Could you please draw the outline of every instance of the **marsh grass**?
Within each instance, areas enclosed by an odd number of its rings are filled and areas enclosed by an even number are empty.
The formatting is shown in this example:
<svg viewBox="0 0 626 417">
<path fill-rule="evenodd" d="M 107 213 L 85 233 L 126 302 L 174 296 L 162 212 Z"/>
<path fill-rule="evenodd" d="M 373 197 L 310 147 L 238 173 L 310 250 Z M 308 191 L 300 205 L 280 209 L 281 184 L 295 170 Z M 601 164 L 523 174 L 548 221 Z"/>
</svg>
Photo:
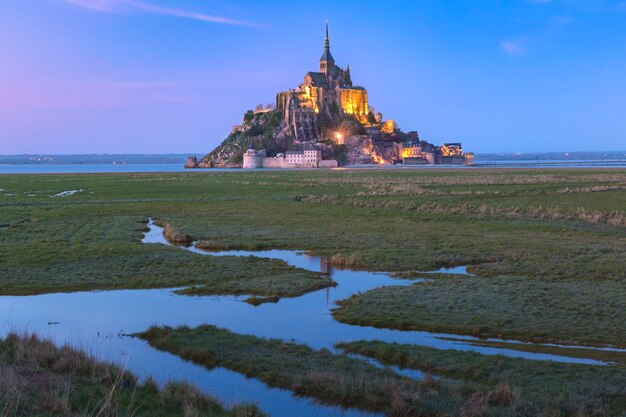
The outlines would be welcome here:
<svg viewBox="0 0 626 417">
<path fill-rule="evenodd" d="M 445 214 L 462 215 L 474 218 L 509 219 L 522 219 L 526 218 L 544 220 L 552 220 L 579 221 L 594 224 L 604 224 L 617 227 L 622 227 L 626 226 L 624 214 L 617 210 L 606 212 L 595 210 L 589 210 L 579 207 L 574 210 L 564 210 L 558 207 L 545 207 L 541 206 L 529 207 L 510 206 L 506 207 L 493 207 L 485 204 L 478 206 L 467 203 L 459 205 L 447 205 L 438 203 L 416 204 L 415 202 L 395 199 L 376 200 L 357 198 L 342 198 L 336 195 L 309 195 L 294 197 L 295 201 L 319 204 L 344 205 L 365 208 L 388 208 L 400 210 L 434 214 Z M 388 194 L 358 194 L 359 197 L 386 196 Z"/>
<path fill-rule="evenodd" d="M 598 360 L 610 364 L 614 364 L 626 366 L 626 352 L 620 349 L 611 347 L 599 348 L 576 346 L 559 345 L 527 343 L 521 343 L 513 341 L 500 341 L 483 339 L 473 340 L 461 339 L 454 337 L 441 337 L 442 340 L 458 341 L 467 344 L 484 347 L 488 347 L 510 349 L 524 352 L 552 354 L 566 356 L 572 358 L 580 358 Z"/>
<path fill-rule="evenodd" d="M 530 280 L 520 277 L 508 277 L 488 278 L 459 276 L 442 279 L 436 276 L 432 280 L 405 287 L 382 287 L 341 301 L 332 314 L 336 319 L 345 323 L 406 330 L 424 330 L 443 333 L 463 334 L 472 336 L 509 338 L 535 342 L 552 342 L 564 344 L 577 344 L 626 346 L 626 325 L 623 314 L 626 309 L 626 287 L 607 281 L 553 280 Z"/>
<path fill-rule="evenodd" d="M 174 227 L 169 224 L 170 223 L 165 223 L 159 222 L 159 225 L 163 227 L 163 234 L 166 239 L 172 244 L 178 246 L 190 246 L 193 241 L 193 239 L 190 235 L 182 234 Z"/>
<path fill-rule="evenodd" d="M 254 306 L 259 306 L 266 303 L 277 303 L 280 299 L 281 298 L 275 296 L 272 296 L 268 297 L 249 297 L 243 301 Z"/>
<path fill-rule="evenodd" d="M 261 380 L 271 386 L 289 389 L 298 395 L 312 397 L 323 403 L 354 407 L 364 410 L 383 412 L 391 416 L 417 416 L 453 413 L 460 407 L 463 400 L 461 394 L 455 394 L 447 383 L 432 380 L 418 381 L 400 376 L 389 370 L 378 368 L 363 361 L 343 355 L 333 354 L 327 350 L 314 350 L 306 346 L 277 340 L 240 335 L 212 326 L 201 326 L 193 329 L 187 328 L 153 327 L 137 336 L 146 340 L 153 346 L 210 368 L 217 366 L 227 368 Z"/>
<path fill-rule="evenodd" d="M 36 416 L 120 417 L 144 416 L 169 417 L 186 417 L 191 416 L 218 417 L 261 416 L 260 411 L 254 406 L 242 405 L 226 410 L 217 401 L 201 393 L 195 388 L 186 384 L 170 382 L 161 391 L 151 378 L 140 384 L 136 377 L 117 366 L 96 361 L 84 353 L 67 346 L 58 348 L 50 342 L 31 335 L 10 334 L 0 341 L 0 417 Z M 247 410 L 249 414 L 242 414 L 242 410 Z"/>
<path fill-rule="evenodd" d="M 328 280 L 320 274 L 292 267 L 281 261 L 247 257 L 211 257 L 190 253 L 175 247 L 141 244 L 146 217 L 120 215 L 114 205 L 105 207 L 102 212 L 78 205 L 67 207 L 27 208 L 35 213 L 35 220 L 0 234 L 0 292 L 4 295 L 26 295 L 50 292 L 66 292 L 98 289 L 194 287 L 180 293 L 193 295 L 234 294 L 289 297 L 295 296 L 330 285 Z M 169 227 L 169 238 L 181 243 L 180 234 Z M 2 208 L 2 215 L 9 212 Z"/>
<path fill-rule="evenodd" d="M 460 278 L 471 279 L 472 277 L 465 274 L 444 273 L 434 272 L 407 271 L 406 271 L 400 272 L 394 272 L 389 275 L 394 278 L 404 279 L 427 280 L 456 278 Z"/>
<path fill-rule="evenodd" d="M 626 237 L 624 227 L 626 173 L 620 169 L 509 170 L 440 170 L 403 171 L 282 171 L 92 175 L 0 176 L 0 187 L 8 191 L 0 196 L 0 293 L 4 295 L 97 289 L 187 287 L 185 295 L 234 294 L 262 297 L 294 296 L 330 285 L 321 275 L 254 258 L 203 257 L 173 248 L 140 244 L 142 223 L 149 215 L 171 225 L 180 236 L 191 236 L 207 249 L 296 249 L 330 257 L 335 266 L 381 271 L 428 271 L 447 266 L 470 265 L 469 272 L 479 275 L 478 287 L 469 288 L 447 277 L 445 287 L 428 287 L 424 296 L 414 288 L 399 290 L 409 302 L 373 314 L 370 323 L 401 328 L 418 328 L 421 324 L 473 334 L 600 343 L 620 343 L 626 336 L 615 312 L 620 309 L 626 278 Z M 500 307 L 489 300 L 507 301 L 506 293 L 520 295 L 524 302 L 514 301 L 499 317 Z M 67 199 L 52 199 L 46 196 L 70 189 L 86 190 Z M 426 315 L 419 323 L 404 309 L 423 302 L 417 309 Z M 367 316 L 350 319 L 366 324 Z M 431 308 L 435 302 L 448 308 Z M 477 317 L 474 323 L 464 321 L 469 317 Z"/>
<path fill-rule="evenodd" d="M 495 406 L 506 407 L 511 416 L 618 416 L 626 411 L 626 368 L 622 366 L 595 366 L 568 364 L 548 361 L 535 361 L 451 350 L 439 350 L 423 346 L 388 343 L 377 341 L 361 341 L 336 345 L 342 350 L 376 359 L 384 364 L 425 371 L 457 380 L 474 387 L 475 391 L 469 394 L 460 410 L 462 416 L 499 415 L 489 408 Z"/>
</svg>

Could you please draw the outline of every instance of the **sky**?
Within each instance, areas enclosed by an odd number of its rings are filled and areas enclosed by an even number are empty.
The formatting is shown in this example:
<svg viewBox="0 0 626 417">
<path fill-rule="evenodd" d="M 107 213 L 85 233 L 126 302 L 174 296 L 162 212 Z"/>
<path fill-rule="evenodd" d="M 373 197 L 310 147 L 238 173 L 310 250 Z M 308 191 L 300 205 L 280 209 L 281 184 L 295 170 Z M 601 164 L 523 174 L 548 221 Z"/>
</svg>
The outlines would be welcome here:
<svg viewBox="0 0 626 417">
<path fill-rule="evenodd" d="M 600 151 L 626 149 L 626 0 L 455 0 L 357 1 L 131 0 L 0 0 L 0 154 L 45 153 L 207 153 L 220 143 L 241 120 L 244 111 L 275 100 L 276 93 L 298 86 L 307 72 L 317 70 L 323 49 L 325 19 L 329 20 L 331 51 L 339 66 L 350 65 L 353 82 L 368 89 L 370 105 L 405 131 L 417 130 L 422 138 L 434 143 L 462 142 L 465 151 L 486 152 Z"/>
</svg>

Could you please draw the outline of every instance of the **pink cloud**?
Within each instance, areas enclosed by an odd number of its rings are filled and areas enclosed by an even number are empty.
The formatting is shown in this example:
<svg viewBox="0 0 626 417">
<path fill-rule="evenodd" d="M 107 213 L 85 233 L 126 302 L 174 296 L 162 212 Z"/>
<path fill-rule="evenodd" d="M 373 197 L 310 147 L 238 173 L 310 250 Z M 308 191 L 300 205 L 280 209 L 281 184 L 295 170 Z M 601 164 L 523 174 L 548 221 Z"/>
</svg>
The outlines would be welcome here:
<svg viewBox="0 0 626 417">
<path fill-rule="evenodd" d="M 138 0 L 62 0 L 68 3 L 85 8 L 100 12 L 109 13 L 121 12 L 125 9 L 132 9 L 149 13 L 176 17 L 190 19 L 209 23 L 213 23 L 261 28 L 266 28 L 269 26 L 252 22 L 233 19 L 225 17 L 193 12 L 180 9 L 164 7 L 147 2 Z"/>
<path fill-rule="evenodd" d="M 115 11 L 117 6 L 120 4 L 120 0 L 64 0 L 69 3 L 77 6 L 82 7 L 101 12 L 106 12 L 111 13 Z"/>
<path fill-rule="evenodd" d="M 156 93 L 158 94 L 153 94 L 148 97 L 155 101 L 170 103 L 176 103 L 180 104 L 189 103 L 194 103 L 198 101 L 198 97 L 187 95 L 176 94 L 160 93 Z"/>
<path fill-rule="evenodd" d="M 0 108 L 25 110 L 38 108 L 43 109 L 70 109 L 89 107 L 95 108 L 112 107 L 121 107 L 149 102 L 160 97 L 164 100 L 169 97 L 172 103 L 177 96 L 179 98 L 178 102 L 183 102 L 180 98 L 185 96 L 179 93 L 180 84 L 174 82 L 156 81 L 81 81 L 38 79 L 31 79 L 9 83 L 0 83 Z"/>
</svg>

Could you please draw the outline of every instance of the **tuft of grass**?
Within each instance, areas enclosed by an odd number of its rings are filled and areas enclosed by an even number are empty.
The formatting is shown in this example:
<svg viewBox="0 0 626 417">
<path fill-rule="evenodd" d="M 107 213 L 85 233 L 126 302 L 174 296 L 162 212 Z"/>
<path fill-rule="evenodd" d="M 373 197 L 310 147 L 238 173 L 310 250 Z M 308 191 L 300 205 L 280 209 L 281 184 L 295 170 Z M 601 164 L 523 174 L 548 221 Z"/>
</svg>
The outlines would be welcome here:
<svg viewBox="0 0 626 417">
<path fill-rule="evenodd" d="M 269 297 L 250 297 L 244 300 L 246 302 L 254 306 L 259 306 L 266 303 L 277 303 L 280 299 L 281 298 L 275 296 L 271 296 Z"/>
<path fill-rule="evenodd" d="M 227 410 L 215 400 L 187 384 L 170 382 L 161 391 L 151 378 L 139 384 L 135 376 L 114 365 L 98 362 L 82 352 L 66 346 L 57 349 L 50 341 L 42 340 L 35 336 L 11 334 L 0 340 L 0 415 L 4 417 L 34 416 L 57 417 L 71 416 L 112 417 L 132 416 L 141 417 L 186 417 L 191 416 L 214 417 L 242 417 L 242 410 L 248 410 L 248 415 L 256 417 L 262 415 L 258 408 L 248 405 L 239 405 Z"/>
<path fill-rule="evenodd" d="M 168 223 L 166 223 L 162 226 L 163 228 L 163 232 L 164 236 L 171 244 L 179 246 L 189 246 L 193 243 L 193 238 L 189 235 L 180 233 L 179 231 Z"/>
</svg>

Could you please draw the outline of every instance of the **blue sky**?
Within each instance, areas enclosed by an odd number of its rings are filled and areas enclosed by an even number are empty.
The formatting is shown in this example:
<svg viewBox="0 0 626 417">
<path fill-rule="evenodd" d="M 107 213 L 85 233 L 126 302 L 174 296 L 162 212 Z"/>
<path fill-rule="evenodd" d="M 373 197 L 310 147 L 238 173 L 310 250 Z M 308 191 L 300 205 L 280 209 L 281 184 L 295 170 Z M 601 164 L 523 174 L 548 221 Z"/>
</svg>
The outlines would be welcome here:
<svg viewBox="0 0 626 417">
<path fill-rule="evenodd" d="M 330 21 L 331 51 L 340 66 L 350 65 L 354 82 L 368 89 L 371 105 L 405 130 L 418 130 L 423 138 L 435 143 L 461 141 L 465 149 L 480 152 L 626 150 L 626 0 L 418 1 L 323 1 L 113 0 L 0 0 L 0 153 L 116 153 L 207 152 L 217 145 L 250 107 L 273 101 L 277 92 L 298 86 L 307 71 L 316 70 L 323 48 L 324 20 Z"/>
</svg>

